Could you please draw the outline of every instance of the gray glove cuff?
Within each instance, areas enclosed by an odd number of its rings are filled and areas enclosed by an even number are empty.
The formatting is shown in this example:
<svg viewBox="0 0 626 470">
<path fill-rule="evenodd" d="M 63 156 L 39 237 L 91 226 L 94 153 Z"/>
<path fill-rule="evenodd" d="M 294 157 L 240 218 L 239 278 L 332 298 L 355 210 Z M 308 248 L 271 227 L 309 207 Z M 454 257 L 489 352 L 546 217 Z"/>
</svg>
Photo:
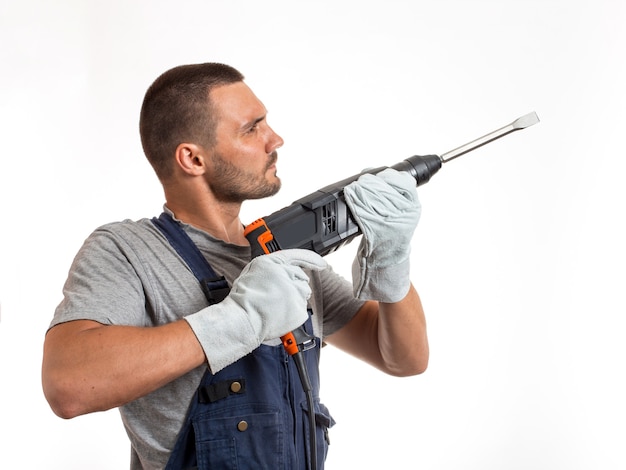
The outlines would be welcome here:
<svg viewBox="0 0 626 470">
<path fill-rule="evenodd" d="M 375 300 L 387 303 L 393 303 L 402 300 L 407 294 L 410 288 L 410 261 L 408 257 L 403 261 L 391 266 L 378 268 L 367 266 L 367 258 L 357 255 L 353 261 L 352 270 L 353 285 L 355 297 L 361 300 Z"/>
<path fill-rule="evenodd" d="M 184 317 L 192 329 L 205 353 L 212 373 L 216 373 L 256 349 L 261 343 L 257 335 L 258 328 L 254 328 L 250 322 L 250 317 L 231 299 L 227 297 L 221 303 L 207 307 L 196 313 Z"/>
</svg>

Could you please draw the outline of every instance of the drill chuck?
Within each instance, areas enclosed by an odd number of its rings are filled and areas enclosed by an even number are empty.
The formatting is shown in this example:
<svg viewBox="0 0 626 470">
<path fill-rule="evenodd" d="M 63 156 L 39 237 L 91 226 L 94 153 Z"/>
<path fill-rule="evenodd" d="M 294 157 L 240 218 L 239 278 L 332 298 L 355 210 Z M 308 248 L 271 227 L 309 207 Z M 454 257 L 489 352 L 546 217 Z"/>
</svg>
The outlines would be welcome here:
<svg viewBox="0 0 626 470">
<path fill-rule="evenodd" d="M 417 186 L 427 183 L 434 174 L 438 172 L 442 165 L 443 161 L 438 155 L 417 156 L 417 155 L 406 159 L 392 166 L 395 170 L 408 172 L 416 181 Z"/>
</svg>

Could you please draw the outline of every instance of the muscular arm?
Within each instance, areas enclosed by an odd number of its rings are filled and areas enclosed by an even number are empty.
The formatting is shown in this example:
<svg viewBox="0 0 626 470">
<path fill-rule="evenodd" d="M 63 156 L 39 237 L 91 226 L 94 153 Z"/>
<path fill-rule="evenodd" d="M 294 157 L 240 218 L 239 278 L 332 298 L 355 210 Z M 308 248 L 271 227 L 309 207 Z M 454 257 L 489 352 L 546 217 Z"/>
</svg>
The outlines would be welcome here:
<svg viewBox="0 0 626 470">
<path fill-rule="evenodd" d="M 327 338 L 327 342 L 357 357 L 391 375 L 398 376 L 416 375 L 425 371 L 428 363 L 429 351 L 424 312 L 417 292 L 412 285 L 407 296 L 397 303 L 380 303 L 372 301 L 367 301 L 348 324 Z"/>
<path fill-rule="evenodd" d="M 182 320 L 162 326 L 146 328 L 127 326 L 106 326 L 90 320 L 77 320 L 57 325 L 50 330 L 45 338 L 42 372 L 42 381 L 45 396 L 54 412 L 65 419 L 91 412 L 105 410 L 119 406 L 151 392 L 186 373 L 206 361 L 204 352 L 187 322 Z"/>
</svg>

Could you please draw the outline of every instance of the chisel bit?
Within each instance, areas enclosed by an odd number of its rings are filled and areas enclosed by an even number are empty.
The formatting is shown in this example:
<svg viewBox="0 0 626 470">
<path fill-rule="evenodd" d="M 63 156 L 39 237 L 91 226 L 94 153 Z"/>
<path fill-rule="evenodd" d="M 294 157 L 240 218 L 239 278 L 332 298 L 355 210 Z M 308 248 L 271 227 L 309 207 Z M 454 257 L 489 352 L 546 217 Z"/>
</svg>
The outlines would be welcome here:
<svg viewBox="0 0 626 470">
<path fill-rule="evenodd" d="M 448 152 L 441 155 L 440 158 L 442 162 L 447 162 L 486 144 L 515 131 L 527 128 L 539 122 L 539 119 L 536 112 L 532 112 L 517 119 L 510 124 L 488 134 L 473 141 Z"/>
</svg>

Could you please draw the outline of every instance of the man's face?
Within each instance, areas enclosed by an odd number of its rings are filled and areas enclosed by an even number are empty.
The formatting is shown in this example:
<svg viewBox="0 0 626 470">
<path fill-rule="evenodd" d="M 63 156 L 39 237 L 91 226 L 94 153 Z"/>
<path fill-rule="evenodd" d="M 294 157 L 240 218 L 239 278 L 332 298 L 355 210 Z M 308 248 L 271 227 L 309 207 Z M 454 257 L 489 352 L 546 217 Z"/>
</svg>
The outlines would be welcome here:
<svg viewBox="0 0 626 470">
<path fill-rule="evenodd" d="M 216 197 L 225 202 L 235 202 L 240 203 L 247 199 L 257 199 L 273 195 L 280 189 L 281 182 L 277 175 L 276 163 L 277 155 L 276 150 L 283 145 L 283 140 L 268 125 L 266 119 L 267 110 L 244 82 L 221 86 L 213 90 L 210 95 L 217 116 L 216 143 L 209 151 L 209 170 L 206 177 L 209 186 Z"/>
</svg>

